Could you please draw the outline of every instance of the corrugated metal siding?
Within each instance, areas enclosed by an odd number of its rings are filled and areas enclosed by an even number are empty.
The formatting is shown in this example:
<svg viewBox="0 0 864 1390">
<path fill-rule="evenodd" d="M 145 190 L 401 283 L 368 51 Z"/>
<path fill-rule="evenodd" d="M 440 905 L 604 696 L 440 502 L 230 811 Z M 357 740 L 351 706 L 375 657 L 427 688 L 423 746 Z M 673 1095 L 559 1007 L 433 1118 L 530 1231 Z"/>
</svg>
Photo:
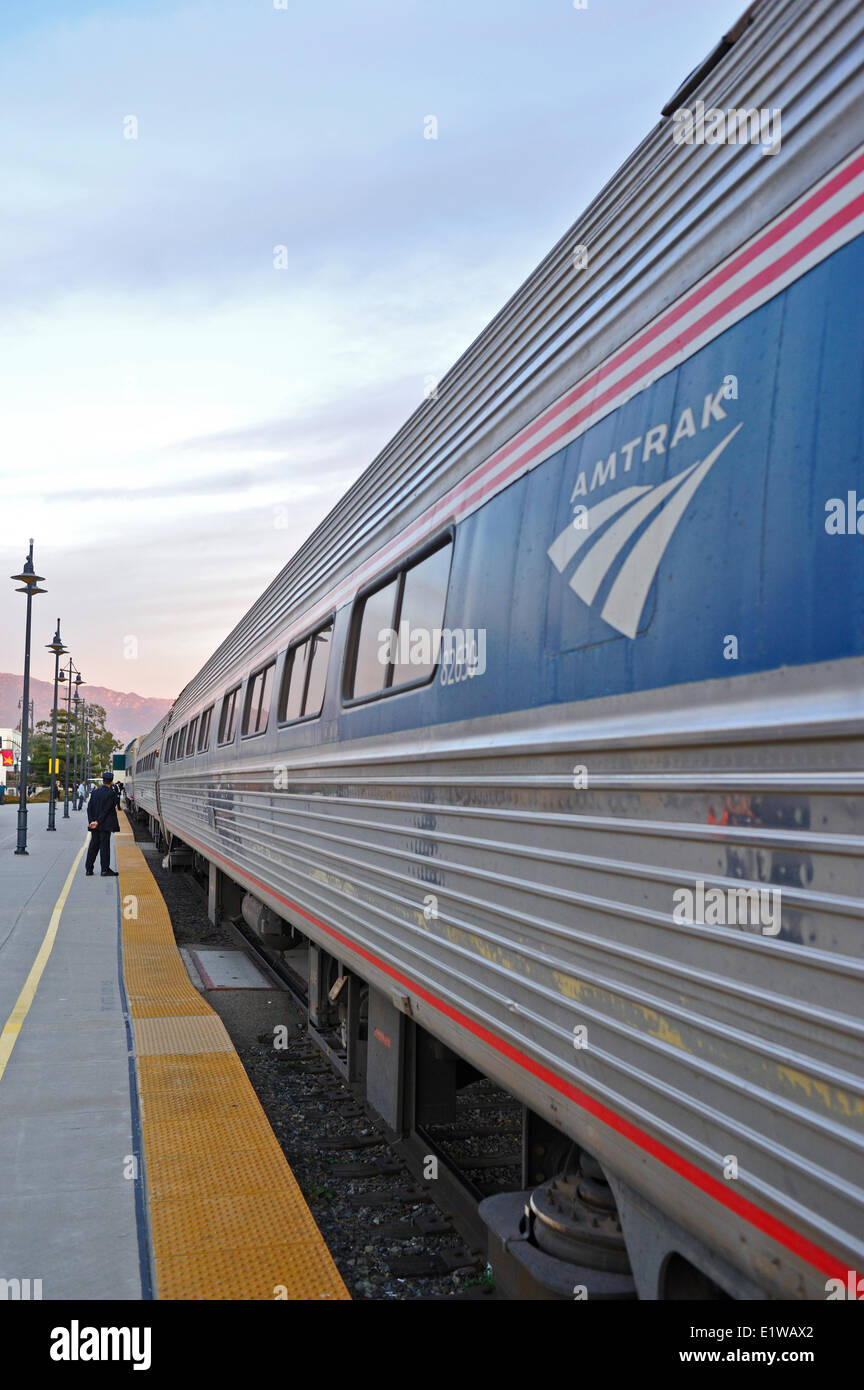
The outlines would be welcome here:
<svg viewBox="0 0 864 1390">
<path fill-rule="evenodd" d="M 800 672 L 800 725 L 782 672 L 739 680 L 734 701 L 726 688 L 660 692 L 638 712 L 630 696 L 534 712 L 530 730 L 515 716 L 432 732 L 423 748 L 405 736 L 338 745 L 290 757 L 287 786 L 275 792 L 273 755 L 250 758 L 225 774 L 171 772 L 160 784 L 165 821 L 183 838 L 251 875 L 245 885 L 289 916 L 284 897 L 342 933 L 368 956 L 340 955 L 389 992 L 401 987 L 368 959 L 383 961 L 420 988 L 411 1011 L 542 1113 L 551 1114 L 678 1219 L 690 1200 L 682 1185 L 601 1126 L 593 1134 L 584 1110 L 421 1001 L 425 990 L 720 1179 L 720 1157 L 735 1154 L 741 1172 L 735 1190 L 858 1268 L 862 1261 L 864 1110 L 861 935 L 864 784 L 860 730 L 862 662 L 832 673 L 835 722 L 821 728 L 812 693 L 825 687 L 825 669 Z M 782 938 L 767 938 L 743 929 L 679 925 L 669 913 L 672 889 L 686 884 L 778 883 L 777 866 L 785 866 Z M 792 1259 L 771 1267 L 771 1243 L 703 1200 L 692 1213 L 696 1230 L 775 1295 L 820 1297 L 819 1279 Z M 590 792 L 572 789 L 573 748 L 591 762 Z M 710 823 L 745 798 L 758 814 L 736 826 Z M 843 712 L 859 718 L 859 737 L 837 746 Z M 588 1050 L 573 1050 L 575 1023 L 588 1026 Z M 302 913 L 296 925 L 336 949 Z M 423 916 L 428 894 L 435 894 L 437 917 Z"/>
<path fill-rule="evenodd" d="M 247 660 L 249 652 L 311 606 L 314 601 L 577 379 L 592 368 L 775 215 L 862 140 L 862 8 L 853 0 L 787 3 L 779 0 L 763 5 L 754 23 L 694 96 L 721 106 L 779 106 L 784 114 L 782 155 L 764 157 L 758 148 L 674 146 L 669 121 L 661 121 L 583 215 L 442 381 L 437 402 L 425 402 L 287 565 L 180 695 L 176 712 L 179 719 Z M 590 248 L 590 272 L 576 275 L 572 268 L 572 248 L 582 243 Z"/>
</svg>

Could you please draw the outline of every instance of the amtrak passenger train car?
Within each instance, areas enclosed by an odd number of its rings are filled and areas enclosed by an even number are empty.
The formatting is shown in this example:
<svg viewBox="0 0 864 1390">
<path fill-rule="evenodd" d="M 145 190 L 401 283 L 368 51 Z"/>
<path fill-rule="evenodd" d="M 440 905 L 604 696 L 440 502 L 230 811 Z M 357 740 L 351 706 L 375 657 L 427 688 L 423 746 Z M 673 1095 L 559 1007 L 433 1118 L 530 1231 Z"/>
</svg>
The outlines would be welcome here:
<svg viewBox="0 0 864 1390">
<path fill-rule="evenodd" d="M 311 1025 L 324 1029 L 348 995 L 347 1067 L 392 1131 L 406 1132 L 468 1076 L 487 1076 L 524 1105 L 526 1143 L 521 1184 L 481 1204 L 495 1276 L 516 1297 L 843 1298 L 851 1272 L 864 1272 L 864 870 L 864 127 L 864 11 L 857 0 L 766 0 L 753 6 L 677 93 L 635 153 L 275 579 L 136 750 L 134 802 L 169 848 L 193 855 L 209 874 L 212 912 L 243 918 L 305 963 Z"/>
</svg>

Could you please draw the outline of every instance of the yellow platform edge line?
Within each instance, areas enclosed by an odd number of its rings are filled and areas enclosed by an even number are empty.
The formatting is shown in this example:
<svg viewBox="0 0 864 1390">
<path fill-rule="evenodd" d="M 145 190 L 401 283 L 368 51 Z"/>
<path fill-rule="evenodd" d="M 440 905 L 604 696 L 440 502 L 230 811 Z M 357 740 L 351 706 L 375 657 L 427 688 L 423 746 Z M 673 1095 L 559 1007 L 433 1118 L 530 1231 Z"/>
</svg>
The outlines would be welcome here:
<svg viewBox="0 0 864 1390">
<path fill-rule="evenodd" d="M 9 1016 L 0 1034 L 0 1080 L 4 1074 L 22 1026 L 27 1016 L 53 948 L 65 904 L 87 844 L 86 840 L 77 853 L 52 912 L 48 927 L 35 959 Z"/>
<path fill-rule="evenodd" d="M 347 1300 L 351 1298 L 222 1022 L 192 984 L 175 944 L 167 907 L 124 813 L 119 813 L 122 828 L 115 844 L 120 891 L 124 977 L 133 1031 L 156 1298 L 163 1300 Z M 177 1038 L 177 1052 L 154 1051 L 154 1037 Z M 255 1162 L 248 1162 L 257 1153 L 268 1176 L 264 1191 Z M 201 1049 L 207 1033 L 213 1038 L 212 1050 Z M 167 932 L 174 951 L 165 950 Z"/>
</svg>

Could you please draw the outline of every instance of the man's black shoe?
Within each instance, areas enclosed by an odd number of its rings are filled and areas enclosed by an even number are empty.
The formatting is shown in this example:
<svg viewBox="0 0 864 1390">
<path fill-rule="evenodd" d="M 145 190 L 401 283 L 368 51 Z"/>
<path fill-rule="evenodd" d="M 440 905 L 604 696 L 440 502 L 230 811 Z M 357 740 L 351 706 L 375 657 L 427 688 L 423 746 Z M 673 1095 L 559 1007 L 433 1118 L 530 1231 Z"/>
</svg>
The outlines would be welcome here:
<svg viewBox="0 0 864 1390">
<path fill-rule="evenodd" d="M 120 876 L 116 871 L 109 869 L 109 870 L 101 872 L 101 876 Z"/>
<path fill-rule="evenodd" d="M 88 876 L 93 876 L 93 870 L 89 869 L 85 871 L 85 875 Z"/>
</svg>

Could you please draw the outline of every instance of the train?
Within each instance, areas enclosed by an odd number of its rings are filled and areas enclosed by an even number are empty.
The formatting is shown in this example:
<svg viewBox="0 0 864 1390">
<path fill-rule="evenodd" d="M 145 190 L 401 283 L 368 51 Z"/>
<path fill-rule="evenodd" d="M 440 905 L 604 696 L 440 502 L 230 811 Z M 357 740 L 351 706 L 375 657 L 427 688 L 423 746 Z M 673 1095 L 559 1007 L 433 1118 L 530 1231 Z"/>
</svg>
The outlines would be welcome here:
<svg viewBox="0 0 864 1390">
<path fill-rule="evenodd" d="M 290 963 L 307 988 L 310 1028 L 339 1033 L 346 1072 L 393 1135 L 445 1114 L 468 1077 L 487 1077 L 523 1107 L 523 1160 L 514 1188 L 479 1203 L 490 1261 L 504 1291 L 523 1299 L 821 1299 L 846 1295 L 864 1269 L 864 1022 L 861 1011 L 864 939 L 864 245 L 863 8 L 849 0 L 763 0 L 751 7 L 672 96 L 649 135 L 302 546 L 135 749 L 125 777 L 135 808 L 171 856 L 188 857 L 207 875 L 210 916 L 243 920 Z"/>
</svg>

